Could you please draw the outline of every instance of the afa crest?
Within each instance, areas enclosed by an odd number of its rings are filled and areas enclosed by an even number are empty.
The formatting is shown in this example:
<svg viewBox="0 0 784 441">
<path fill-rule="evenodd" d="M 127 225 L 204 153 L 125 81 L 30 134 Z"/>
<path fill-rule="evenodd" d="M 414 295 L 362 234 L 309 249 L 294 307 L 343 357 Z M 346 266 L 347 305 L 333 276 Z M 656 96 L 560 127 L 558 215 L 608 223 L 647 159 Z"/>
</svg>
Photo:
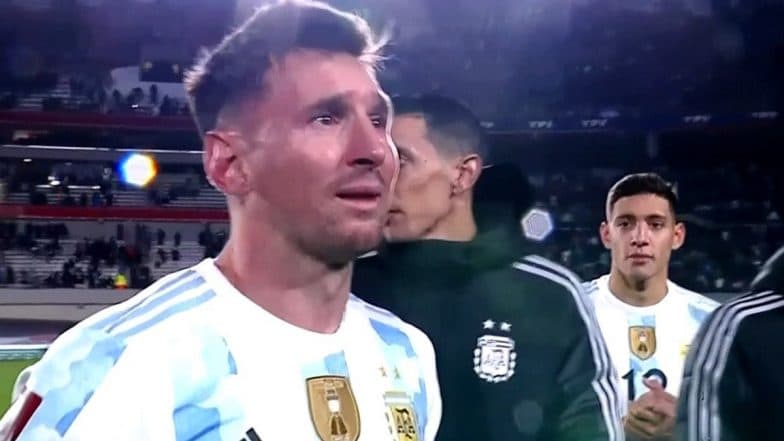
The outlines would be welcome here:
<svg viewBox="0 0 784 441">
<path fill-rule="evenodd" d="M 394 441 L 420 441 L 417 415 L 409 396 L 404 392 L 393 391 L 385 393 L 384 398 L 387 409 L 386 417 L 389 425 L 389 429 Z"/>
<path fill-rule="evenodd" d="M 629 329 L 629 335 L 630 351 L 641 360 L 647 360 L 655 354 L 657 346 L 655 327 L 649 326 L 631 326 Z"/>
<path fill-rule="evenodd" d="M 477 345 L 473 352 L 474 371 L 480 378 L 488 382 L 497 383 L 508 380 L 514 375 L 516 364 L 517 355 L 515 351 L 515 343 L 512 338 L 504 336 L 487 334 L 479 337 L 477 340 Z M 511 332 L 511 324 L 502 322 L 499 327 L 500 331 Z M 496 324 L 494 321 L 488 319 L 484 324 L 484 329 L 494 329 Z"/>
</svg>

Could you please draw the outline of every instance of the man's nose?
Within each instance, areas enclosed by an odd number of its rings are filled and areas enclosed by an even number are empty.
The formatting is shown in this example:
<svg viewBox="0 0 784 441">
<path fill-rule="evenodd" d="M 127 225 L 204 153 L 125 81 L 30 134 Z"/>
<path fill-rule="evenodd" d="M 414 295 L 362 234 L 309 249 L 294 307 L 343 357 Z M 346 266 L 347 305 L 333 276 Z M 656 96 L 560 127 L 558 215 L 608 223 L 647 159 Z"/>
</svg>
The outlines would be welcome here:
<svg viewBox="0 0 784 441">
<path fill-rule="evenodd" d="M 351 129 L 349 145 L 349 149 L 347 161 L 352 165 L 364 165 L 374 168 L 381 166 L 387 158 L 390 151 L 390 147 L 387 142 L 386 136 L 375 126 L 372 121 L 363 118 L 355 123 Z"/>
<path fill-rule="evenodd" d="M 634 246 L 641 247 L 650 244 L 650 232 L 645 223 L 639 223 L 635 228 L 632 235 L 632 245 Z"/>
</svg>

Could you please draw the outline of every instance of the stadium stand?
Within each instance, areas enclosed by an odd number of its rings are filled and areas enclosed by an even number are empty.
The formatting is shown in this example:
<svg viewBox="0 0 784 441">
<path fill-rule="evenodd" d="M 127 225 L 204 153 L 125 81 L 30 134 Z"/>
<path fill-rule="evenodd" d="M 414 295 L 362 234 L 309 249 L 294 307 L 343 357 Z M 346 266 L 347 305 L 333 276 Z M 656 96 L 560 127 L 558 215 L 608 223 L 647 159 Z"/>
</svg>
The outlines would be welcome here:
<svg viewBox="0 0 784 441">
<path fill-rule="evenodd" d="M 782 144 L 780 104 L 784 95 L 782 63 L 770 63 L 781 50 L 782 39 L 768 32 L 784 18 L 782 2 L 609 2 L 600 6 L 592 2 L 523 4 L 513 0 L 500 0 L 490 9 L 478 2 L 433 2 L 427 14 L 412 8 L 391 8 L 380 3 L 363 10 L 371 21 L 406 23 L 395 34 L 380 80 L 390 93 L 437 91 L 463 99 L 483 118 L 505 160 L 515 162 L 527 173 L 537 192 L 537 206 L 551 212 L 556 230 L 536 248 L 590 279 L 606 269 L 608 257 L 596 238 L 606 191 L 614 179 L 627 172 L 653 169 L 679 185 L 683 197 L 681 211 L 689 232 L 685 248 L 674 255 L 673 278 L 693 290 L 742 290 L 753 270 L 783 240 L 781 190 L 770 147 Z M 51 4 L 24 15 L 25 19 L 51 31 L 46 39 L 31 33 L 24 51 L 8 52 L 19 60 L 51 59 L 46 63 L 15 63 L 0 68 L 0 142 L 17 145 L 90 146 L 103 149 L 128 148 L 200 149 L 199 142 L 181 99 L 162 92 L 166 80 L 152 78 L 159 64 L 138 61 L 141 48 L 123 45 L 130 35 L 101 27 L 115 11 L 104 6 L 72 6 L 85 18 L 80 28 L 114 40 L 87 52 L 94 57 L 114 60 L 110 64 L 72 62 L 70 33 L 47 25 L 69 6 Z M 115 175 L 116 160 L 81 162 L 58 156 L 22 163 L 19 151 L 15 161 L 0 161 L 0 197 L 18 212 L 28 206 L 103 209 L 140 209 L 145 208 L 223 210 L 224 196 L 206 184 L 193 162 L 165 164 L 155 182 L 144 190 L 127 186 Z M 193 54 L 199 45 L 213 41 L 233 18 L 222 1 L 214 0 L 175 16 L 148 14 L 147 5 L 127 12 Z M 35 256 L 29 243 L 21 249 L 5 246 L 0 264 L 13 268 L 42 268 L 30 276 L 37 284 L 62 268 L 83 237 L 61 238 L 53 256 L 44 242 Z M 153 278 L 176 265 L 168 241 L 161 254 L 153 246 L 142 253 Z M 191 236 L 181 241 L 179 261 L 184 264 L 210 251 Z M 111 72 L 120 67 L 139 71 L 130 84 L 120 84 Z M 748 151 L 768 151 L 749 163 Z M 13 66 L 35 66 L 41 69 L 15 70 Z M 17 6 L 8 6 L 10 13 L 22 14 Z M 90 270 L 77 262 L 74 269 Z"/>
</svg>

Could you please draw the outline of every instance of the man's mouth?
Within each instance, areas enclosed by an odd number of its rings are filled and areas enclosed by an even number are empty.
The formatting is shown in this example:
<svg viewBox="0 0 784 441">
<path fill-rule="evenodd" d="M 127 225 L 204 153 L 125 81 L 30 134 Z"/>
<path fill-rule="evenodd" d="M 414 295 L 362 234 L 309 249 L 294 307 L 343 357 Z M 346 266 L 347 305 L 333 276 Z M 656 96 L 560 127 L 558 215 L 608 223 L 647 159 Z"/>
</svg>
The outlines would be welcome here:
<svg viewBox="0 0 784 441">
<path fill-rule="evenodd" d="M 337 198 L 345 203 L 362 210 L 371 210 L 377 208 L 381 201 L 382 194 L 382 189 L 374 185 L 361 185 L 342 188 L 336 193 Z"/>
</svg>

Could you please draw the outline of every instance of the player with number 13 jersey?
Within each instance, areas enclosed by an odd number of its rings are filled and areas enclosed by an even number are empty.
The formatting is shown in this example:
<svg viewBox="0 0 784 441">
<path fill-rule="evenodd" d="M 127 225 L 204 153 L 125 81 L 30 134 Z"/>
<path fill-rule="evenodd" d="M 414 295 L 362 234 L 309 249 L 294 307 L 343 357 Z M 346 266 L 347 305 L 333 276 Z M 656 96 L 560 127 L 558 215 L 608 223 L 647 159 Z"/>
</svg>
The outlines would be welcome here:
<svg viewBox="0 0 784 441">
<path fill-rule="evenodd" d="M 668 269 L 671 253 L 681 247 L 685 238 L 685 226 L 676 220 L 675 209 L 678 198 L 672 185 L 656 174 L 635 174 L 624 177 L 609 190 L 606 206 L 606 220 L 601 224 L 600 235 L 604 246 L 611 251 L 611 273 L 585 284 L 585 291 L 590 299 L 619 380 L 620 403 L 627 439 L 671 439 L 678 395 L 685 360 L 690 345 L 702 322 L 719 304 L 708 298 L 680 287 L 668 279 Z"/>
</svg>

